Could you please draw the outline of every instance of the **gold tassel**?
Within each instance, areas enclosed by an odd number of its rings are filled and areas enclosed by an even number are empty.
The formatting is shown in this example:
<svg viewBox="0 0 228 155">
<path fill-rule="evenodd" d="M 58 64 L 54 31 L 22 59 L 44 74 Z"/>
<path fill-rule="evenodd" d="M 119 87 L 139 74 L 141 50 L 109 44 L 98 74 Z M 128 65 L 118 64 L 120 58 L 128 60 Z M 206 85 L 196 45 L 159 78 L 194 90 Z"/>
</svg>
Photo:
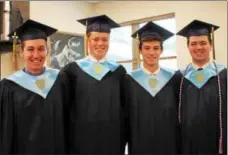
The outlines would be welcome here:
<svg viewBox="0 0 228 155">
<path fill-rule="evenodd" d="M 213 54 L 212 52 L 213 56 L 214 61 L 216 59 L 215 54 L 215 48 L 214 35 L 214 27 L 212 27 L 211 30 L 211 34 L 212 46 Z"/>
<path fill-rule="evenodd" d="M 85 58 L 88 54 L 88 47 L 87 38 L 87 34 L 85 32 L 84 41 L 84 52 Z M 86 22 L 86 29 L 87 27 L 87 20 Z"/>
<path fill-rule="evenodd" d="M 13 48 L 12 55 L 13 69 L 15 71 L 17 71 L 17 50 L 16 52 L 17 48 L 16 50 L 17 41 L 17 37 L 16 32 L 14 32 L 13 39 Z"/>
<path fill-rule="evenodd" d="M 136 60 L 138 68 L 140 67 L 140 56 L 139 47 L 139 43 L 140 43 L 138 34 L 137 33 L 136 38 L 137 43 L 136 46 L 137 60 Z"/>
</svg>

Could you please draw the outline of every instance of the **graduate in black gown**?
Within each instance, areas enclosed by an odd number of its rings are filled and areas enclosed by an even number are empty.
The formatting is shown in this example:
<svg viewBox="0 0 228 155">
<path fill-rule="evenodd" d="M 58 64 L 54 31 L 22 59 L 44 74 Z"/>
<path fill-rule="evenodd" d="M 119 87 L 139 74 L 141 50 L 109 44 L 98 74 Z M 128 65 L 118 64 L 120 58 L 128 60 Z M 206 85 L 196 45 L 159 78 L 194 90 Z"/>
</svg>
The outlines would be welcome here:
<svg viewBox="0 0 228 155">
<path fill-rule="evenodd" d="M 67 78 L 64 73 L 44 66 L 45 61 L 47 54 L 47 37 L 56 32 L 58 30 L 30 19 L 14 30 L 9 36 L 12 36 L 15 32 L 21 42 L 21 54 L 24 60 L 25 68 L 10 75 L 3 79 L 0 83 L 0 154 L 65 154 L 66 150 L 65 143 L 66 143 L 64 127 L 66 122 L 64 120 L 67 116 L 64 112 L 67 108 L 66 103 L 68 102 L 69 86 Z"/>
<path fill-rule="evenodd" d="M 181 126 L 182 152 L 184 154 L 227 154 L 227 69 L 222 65 L 210 60 L 210 53 L 213 43 L 211 36 L 215 30 L 219 28 L 218 26 L 197 20 L 194 20 L 176 34 L 187 38 L 187 43 L 188 49 L 192 58 L 192 62 L 187 66 L 185 70 L 181 72 L 183 76 L 181 82 L 180 89 L 179 112 L 179 121 Z"/>
<path fill-rule="evenodd" d="M 89 55 L 84 58 L 68 64 L 62 70 L 67 73 L 72 82 L 70 87 L 74 88 L 74 92 L 73 101 L 70 106 L 71 124 L 70 138 L 71 138 L 70 152 L 73 154 L 124 154 L 125 148 L 124 112 L 123 83 L 126 71 L 123 66 L 106 59 L 106 55 L 108 50 L 110 33 L 110 29 L 118 27 L 120 26 L 104 14 L 100 16 L 90 17 L 85 19 L 77 20 L 86 26 L 86 32 Z"/>
<path fill-rule="evenodd" d="M 129 124 L 128 128 L 129 132 L 128 139 L 129 154 L 136 154 L 140 155 L 145 154 L 176 154 L 178 149 L 178 121 L 177 119 L 178 95 L 177 91 L 179 87 L 177 82 L 180 78 L 176 71 L 163 67 L 159 65 L 159 58 L 163 50 L 163 42 L 173 36 L 174 34 L 152 22 L 149 22 L 133 34 L 131 36 L 139 40 L 139 51 L 143 58 L 143 64 L 141 68 L 132 72 L 130 75 L 126 75 L 126 81 L 125 85 L 127 106 L 126 111 L 129 111 L 128 116 Z"/>
</svg>

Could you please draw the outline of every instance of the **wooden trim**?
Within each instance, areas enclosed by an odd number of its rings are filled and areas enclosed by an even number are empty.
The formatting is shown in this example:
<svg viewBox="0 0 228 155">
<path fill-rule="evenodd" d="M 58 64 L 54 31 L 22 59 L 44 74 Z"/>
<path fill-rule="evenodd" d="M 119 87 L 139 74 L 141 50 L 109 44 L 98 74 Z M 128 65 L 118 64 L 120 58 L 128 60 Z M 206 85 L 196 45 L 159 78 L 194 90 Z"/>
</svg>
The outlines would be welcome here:
<svg viewBox="0 0 228 155">
<path fill-rule="evenodd" d="M 0 16 L 1 14 L 0 18 L 1 16 L 0 20 L 1 22 L 0 23 L 1 25 L 2 24 L 1 26 L 0 24 L 0 28 L 1 28 L 0 31 L 0 35 L 3 33 L 3 21 L 4 13 L 4 9 L 3 8 L 4 2 L 1 2 L 0 0 L 1 5 L 0 10 Z M 0 36 L 0 40 L 2 39 L 2 36 Z"/>
<path fill-rule="evenodd" d="M 28 17 L 30 20 L 30 11 L 31 13 L 30 8 L 30 1 L 26 1 L 28 2 L 28 9 L 29 7 L 28 12 Z"/>
<path fill-rule="evenodd" d="M 63 31 L 58 31 L 54 34 L 62 33 L 61 34 L 73 35 L 78 36 L 84 36 L 82 37 L 86 36 L 83 34 L 75 33 Z"/>
<path fill-rule="evenodd" d="M 58 31 L 53 34 L 53 35 L 56 34 L 64 34 L 68 35 L 81 36 L 84 38 L 85 38 L 85 35 L 76 33 L 66 32 L 62 31 Z M 48 37 L 48 41 L 49 45 L 51 45 L 51 40 L 49 39 L 53 36 L 51 34 L 51 36 Z M 48 46 L 50 47 L 52 46 Z"/>
<path fill-rule="evenodd" d="M 167 14 L 159 15 L 157 16 L 149 17 L 137 20 L 129 21 L 121 23 L 120 24 L 121 26 L 125 26 L 129 25 L 138 24 L 146 22 L 159 20 L 171 18 L 175 17 L 175 13 L 169 13 Z"/>
<path fill-rule="evenodd" d="M 117 61 L 117 63 L 134 63 L 138 61 L 135 60 L 126 60 L 122 61 Z"/>
<path fill-rule="evenodd" d="M 160 60 L 175 59 L 177 59 L 177 56 L 167 56 L 165 57 L 161 57 Z"/>
<path fill-rule="evenodd" d="M 6 23 L 5 19 L 6 21 L 5 16 L 5 11 L 4 13 L 5 7 L 5 1 L 3 1 L 3 13 L 2 11 L 3 15 L 2 13 L 3 17 L 2 16 L 3 23 L 2 27 L 3 31 L 2 36 L 2 40 L 5 40 L 5 21 Z"/>
<path fill-rule="evenodd" d="M 31 13 L 30 8 L 30 1 L 14 1 L 13 0 L 12 5 L 14 5 L 14 7 L 18 8 L 20 10 L 23 20 L 24 23 L 27 19 L 30 19 L 30 11 Z"/>
<path fill-rule="evenodd" d="M 215 55 L 215 48 L 214 35 L 214 27 L 212 27 L 211 32 L 212 48 L 213 53 L 212 51 L 213 60 L 217 59 L 216 58 Z"/>
<path fill-rule="evenodd" d="M 127 60 L 121 61 L 117 61 L 117 63 L 135 63 L 138 61 L 135 59 L 133 60 Z M 162 57 L 158 60 L 166 60 L 173 59 L 177 59 L 177 56 L 168 56 L 166 57 Z M 140 62 L 144 60 L 142 59 L 140 59 Z"/>
<path fill-rule="evenodd" d="M 48 50 L 47 53 L 48 51 L 46 58 L 46 66 L 49 67 L 50 67 L 51 53 L 51 44 L 50 37 L 48 37 L 47 40 L 47 46 Z"/>
<path fill-rule="evenodd" d="M 131 59 L 136 60 L 137 60 L 138 54 L 137 40 L 133 38 L 132 39 L 132 54 L 133 58 Z M 138 28 L 138 24 L 134 24 L 130 27 L 132 27 L 132 33 L 136 31 Z M 138 65 L 137 61 L 134 61 L 132 64 L 132 68 L 135 69 L 139 68 L 138 67 Z"/>
<path fill-rule="evenodd" d="M 84 56 L 85 58 L 88 54 L 89 56 L 88 49 L 88 37 L 85 33 L 84 38 Z"/>
</svg>

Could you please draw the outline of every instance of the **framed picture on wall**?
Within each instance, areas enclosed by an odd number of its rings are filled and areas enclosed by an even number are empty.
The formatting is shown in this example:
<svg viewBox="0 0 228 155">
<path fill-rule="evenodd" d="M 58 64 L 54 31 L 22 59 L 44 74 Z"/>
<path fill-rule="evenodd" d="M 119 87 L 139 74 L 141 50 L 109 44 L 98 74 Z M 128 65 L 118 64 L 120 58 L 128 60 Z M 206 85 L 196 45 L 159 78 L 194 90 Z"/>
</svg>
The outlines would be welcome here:
<svg viewBox="0 0 228 155">
<path fill-rule="evenodd" d="M 52 68 L 59 69 L 63 68 L 66 65 L 71 62 L 75 61 L 84 57 L 84 35 L 80 34 L 76 34 L 64 32 L 60 32 L 60 31 L 50 36 L 49 41 L 49 47 L 50 49 L 48 66 Z"/>
</svg>

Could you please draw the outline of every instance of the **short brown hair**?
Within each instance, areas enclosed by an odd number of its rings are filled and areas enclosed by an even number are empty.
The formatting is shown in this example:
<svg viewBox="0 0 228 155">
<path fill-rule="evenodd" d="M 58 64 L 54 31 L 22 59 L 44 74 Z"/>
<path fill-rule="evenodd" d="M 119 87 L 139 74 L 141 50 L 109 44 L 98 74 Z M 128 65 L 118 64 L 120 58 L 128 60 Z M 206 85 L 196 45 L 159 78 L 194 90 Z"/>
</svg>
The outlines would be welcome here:
<svg viewBox="0 0 228 155">
<path fill-rule="evenodd" d="M 21 50 L 23 50 L 25 46 L 25 41 L 22 41 L 21 44 Z M 46 44 L 47 47 L 47 40 L 44 39 Z"/>
<path fill-rule="evenodd" d="M 210 43 L 211 45 L 212 41 L 210 33 L 209 35 L 207 35 L 209 43 Z M 190 39 L 191 36 L 188 36 L 187 39 L 187 45 L 189 45 Z"/>
<path fill-rule="evenodd" d="M 140 51 L 142 48 L 143 42 L 152 41 L 156 41 L 160 42 L 161 49 L 163 50 L 163 39 L 159 36 L 149 36 L 151 37 L 147 37 L 140 41 L 139 46 Z"/>
</svg>

